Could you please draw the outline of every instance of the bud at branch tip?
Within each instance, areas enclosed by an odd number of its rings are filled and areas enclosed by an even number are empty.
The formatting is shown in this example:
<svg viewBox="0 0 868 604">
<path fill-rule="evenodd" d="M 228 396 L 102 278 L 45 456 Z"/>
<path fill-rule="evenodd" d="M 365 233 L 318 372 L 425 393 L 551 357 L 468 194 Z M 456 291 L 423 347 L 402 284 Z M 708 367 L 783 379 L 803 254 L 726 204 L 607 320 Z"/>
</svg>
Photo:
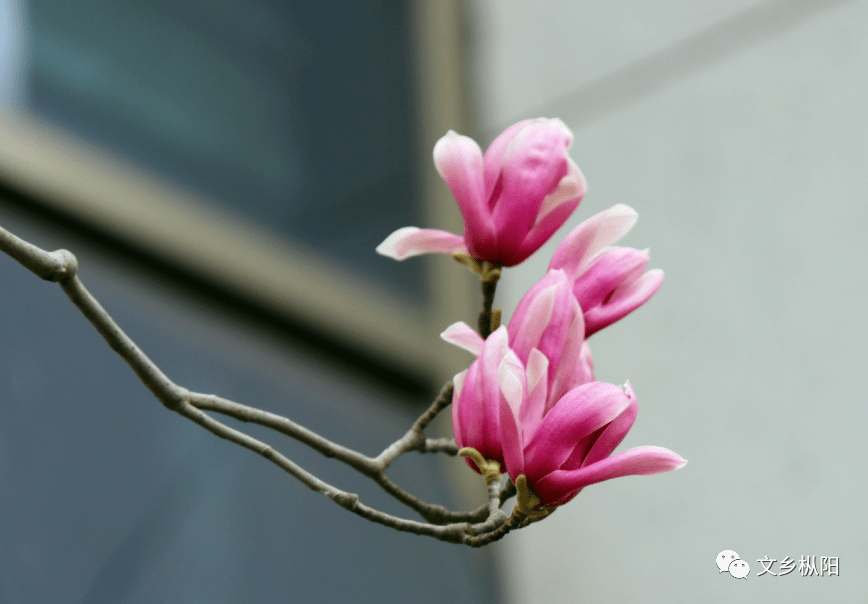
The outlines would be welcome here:
<svg viewBox="0 0 868 604">
<path fill-rule="evenodd" d="M 474 462 L 481 473 L 487 485 L 500 480 L 501 470 L 501 463 L 495 460 L 486 460 L 479 451 L 471 447 L 465 447 L 458 451 L 458 456 L 470 458 Z"/>
</svg>

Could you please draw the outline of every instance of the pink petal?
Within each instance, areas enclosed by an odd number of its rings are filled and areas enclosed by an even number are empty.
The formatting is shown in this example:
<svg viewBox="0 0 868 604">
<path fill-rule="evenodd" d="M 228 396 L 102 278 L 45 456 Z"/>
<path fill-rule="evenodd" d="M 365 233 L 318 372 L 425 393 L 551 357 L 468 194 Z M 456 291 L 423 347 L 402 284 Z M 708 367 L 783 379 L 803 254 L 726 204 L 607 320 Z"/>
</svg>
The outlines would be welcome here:
<svg viewBox="0 0 868 604">
<path fill-rule="evenodd" d="M 576 201 L 576 205 L 582 199 L 586 192 L 587 186 L 585 179 L 579 168 L 571 158 L 567 155 L 567 159 L 568 172 L 560 181 L 555 191 L 545 197 L 541 206 L 536 220 L 536 224 L 543 220 L 546 216 L 560 206 L 571 201 Z"/>
<path fill-rule="evenodd" d="M 574 281 L 573 290 L 576 298 L 583 310 L 587 311 L 601 304 L 627 279 L 635 274 L 631 281 L 643 273 L 649 258 L 647 251 L 641 251 L 630 248 L 612 247 L 598 255 L 591 265 Z"/>
<path fill-rule="evenodd" d="M 558 286 L 554 292 L 554 307 L 549 320 L 536 346 L 550 361 L 548 379 L 549 391 L 551 391 L 556 371 L 562 367 L 564 350 L 576 343 L 580 343 L 583 335 L 576 329 L 582 315 L 580 307 L 573 297 L 568 286 Z M 578 340 L 573 342 L 570 338 L 570 334 L 577 334 Z"/>
<path fill-rule="evenodd" d="M 664 277 L 663 270 L 654 269 L 649 271 L 634 281 L 624 283 L 615 290 L 606 302 L 588 310 L 584 315 L 586 324 L 585 338 L 619 320 L 646 302 L 661 286 Z"/>
<path fill-rule="evenodd" d="M 522 361 L 526 363 L 531 350 L 536 347 L 550 360 L 550 372 L 558 365 L 569 328 L 579 310 L 572 295 L 571 287 L 563 271 L 554 270 L 549 272 L 528 291 L 519 303 L 510 320 L 508 327 L 511 345 Z"/>
<path fill-rule="evenodd" d="M 537 427 L 541 422 L 546 410 L 546 403 L 548 396 L 548 374 L 549 360 L 537 349 L 532 349 L 526 367 L 528 396 L 526 402 L 521 409 L 519 416 L 522 427 L 523 442 L 529 442 Z"/>
<path fill-rule="evenodd" d="M 560 468 L 569 457 L 579 441 L 612 421 L 629 405 L 630 401 L 626 394 L 617 386 L 601 382 L 594 382 L 577 387 L 570 391 L 560 399 L 544 417 L 532 439 L 525 447 L 525 472 L 530 483 Z"/>
<path fill-rule="evenodd" d="M 508 128 L 497 137 L 491 144 L 486 151 L 483 159 L 484 165 L 484 198 L 487 204 L 491 198 L 496 181 L 499 179 L 503 164 L 504 156 L 509 145 L 512 141 L 523 129 L 535 120 L 528 119 L 517 123 Z M 489 206 L 489 210 L 493 209 L 493 204 Z"/>
<path fill-rule="evenodd" d="M 477 247 L 492 247 L 497 244 L 491 215 L 486 206 L 486 201 L 483 196 L 483 161 L 481 149 L 474 140 L 451 130 L 435 144 L 433 155 L 436 168 L 451 190 L 462 214 L 465 225 L 464 239 L 471 255 L 478 256 Z"/>
<path fill-rule="evenodd" d="M 569 391 L 580 385 L 593 381 L 593 368 L 588 344 L 584 340 L 585 327 L 582 312 L 577 312 L 574 320 L 567 331 L 566 341 L 559 362 L 549 376 L 549 394 L 546 412 Z"/>
<path fill-rule="evenodd" d="M 468 370 L 463 371 L 453 377 L 453 398 L 451 407 L 451 411 L 453 424 L 453 432 L 457 443 L 460 447 L 466 440 L 461 422 L 459 421 L 461 401 L 461 396 L 464 386 Z"/>
<path fill-rule="evenodd" d="M 558 247 L 550 263 L 550 269 L 564 269 L 572 281 L 578 277 L 589 265 L 596 254 L 619 239 L 630 230 L 637 220 L 637 213 L 631 208 L 623 204 L 618 204 L 596 215 L 577 226 L 564 240 Z"/>
<path fill-rule="evenodd" d="M 508 351 L 508 338 L 505 328 L 501 327 L 487 339 L 480 356 L 468 369 L 458 399 L 453 398 L 453 405 L 457 399 L 457 410 L 453 408 L 453 428 L 459 447 L 471 446 L 475 448 L 487 459 L 502 460 L 502 453 L 499 430 L 500 385 L 498 381 L 498 368 Z M 475 469 L 475 464 L 468 464 Z"/>
<path fill-rule="evenodd" d="M 565 153 L 572 140 L 571 132 L 558 120 L 536 120 L 518 133 L 509 145 L 504 156 L 502 172 L 502 189 L 493 211 L 494 224 L 498 235 L 498 245 L 501 250 L 517 249 L 535 223 L 544 198 L 555 190 L 561 180 L 569 172 Z"/>
<path fill-rule="evenodd" d="M 523 472 L 523 443 L 521 423 L 519 415 L 526 401 L 527 386 L 525 381 L 524 368 L 518 358 L 510 350 L 499 367 L 499 379 L 502 395 L 500 402 L 500 435 L 505 469 L 512 477 L 516 478 Z"/>
<path fill-rule="evenodd" d="M 577 208 L 586 191 L 587 186 L 584 178 L 580 171 L 571 158 L 567 157 L 569 172 L 560 182 L 556 191 L 545 198 L 535 223 L 519 247 L 512 255 L 508 253 L 504 255 L 504 264 L 509 265 L 514 265 L 523 261 L 535 252 L 561 227 Z"/>
<path fill-rule="evenodd" d="M 577 368 L 577 372 L 580 376 L 580 380 L 579 384 L 594 381 L 594 368 L 589 346 L 587 342 L 584 342 L 580 354 L 580 359 Z"/>
<path fill-rule="evenodd" d="M 626 436 L 636 419 L 638 409 L 637 400 L 631 386 L 628 381 L 625 386 L 630 403 L 623 412 L 605 427 L 590 449 L 579 467 L 583 467 L 597 462 L 609 457 Z"/>
<path fill-rule="evenodd" d="M 498 367 L 497 374 L 500 391 L 506 401 L 515 412 L 517 417 L 524 402 L 527 388 L 525 370 L 523 365 L 513 351 L 507 350 L 506 354 Z"/>
<path fill-rule="evenodd" d="M 571 498 L 579 490 L 586 486 L 610 479 L 630 475 L 651 475 L 677 469 L 684 466 L 687 462 L 677 454 L 667 449 L 653 446 L 633 448 L 577 470 L 556 470 L 532 484 L 534 491 L 544 503 L 551 505 L 559 505 Z"/>
<path fill-rule="evenodd" d="M 635 421 L 637 410 L 637 402 L 629 381 L 625 386 L 630 403 L 621 414 L 604 427 L 591 434 L 580 442 L 561 466 L 561 470 L 574 470 L 608 457 L 623 440 Z"/>
<path fill-rule="evenodd" d="M 549 273 L 534 285 L 519 302 L 508 324 L 509 338 L 513 349 L 523 361 L 527 360 L 532 349 L 536 348 L 539 341 L 553 313 L 558 282 L 566 280 L 562 272 L 560 276 L 554 273 Z"/>
<path fill-rule="evenodd" d="M 476 357 L 480 356 L 484 342 L 483 338 L 473 329 L 464 322 L 459 321 L 451 325 L 439 335 L 444 340 L 470 352 Z"/>
<path fill-rule="evenodd" d="M 493 459 L 500 458 L 499 421 L 500 385 L 498 379 L 498 368 L 509 350 L 508 345 L 508 338 L 505 328 L 501 327 L 490 335 L 485 344 L 478 360 L 474 364 L 479 364 L 479 370 L 482 375 L 480 395 L 485 418 L 480 420 L 485 441 L 482 448 L 477 447 L 482 453 Z"/>
<path fill-rule="evenodd" d="M 457 252 L 469 253 L 462 237 L 447 232 L 434 229 L 420 229 L 416 227 L 404 227 L 397 230 L 387 237 L 375 250 L 380 254 L 398 260 L 417 255 L 436 252 L 452 254 Z"/>
<path fill-rule="evenodd" d="M 475 362 L 465 372 L 465 376 L 459 393 L 456 389 L 453 395 L 453 430 L 456 442 L 459 447 L 471 446 L 478 449 L 486 439 L 483 434 L 484 408 L 482 398 L 481 377 L 479 367 Z"/>
</svg>

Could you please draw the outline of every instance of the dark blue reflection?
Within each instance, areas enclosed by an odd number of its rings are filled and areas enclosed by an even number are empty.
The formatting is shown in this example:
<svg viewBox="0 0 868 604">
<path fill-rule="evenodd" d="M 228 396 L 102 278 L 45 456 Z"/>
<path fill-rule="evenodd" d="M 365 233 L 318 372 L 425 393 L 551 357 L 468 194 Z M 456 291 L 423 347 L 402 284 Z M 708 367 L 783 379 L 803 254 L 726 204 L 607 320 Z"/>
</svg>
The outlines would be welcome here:
<svg viewBox="0 0 868 604">
<path fill-rule="evenodd" d="M 39 279 L 0 253 L 0 600 L 3 604 L 66 603 L 99 604 L 173 602 L 213 604 L 251 602 L 485 603 L 494 601 L 488 563 L 490 551 L 470 549 L 388 529 L 362 520 L 308 489 L 259 456 L 217 438 L 160 405 L 55 285 Z M 226 317 L 215 317 L 142 281 L 136 281 L 90 255 L 79 253 L 81 278 L 121 326 L 170 377 L 190 389 L 215 393 L 290 417 L 328 437 L 373 455 L 406 430 L 413 417 L 388 394 L 309 360 L 304 354 L 247 332 Z M 246 424 L 239 427 L 270 444 L 322 478 L 361 496 L 364 502 L 404 517 L 415 517 L 364 478 L 279 435 Z M 413 454 L 398 461 L 391 474 L 396 481 L 426 499 L 451 506 L 438 458 Z M 1 225 L 47 249 L 73 246 L 0 213 Z"/>
<path fill-rule="evenodd" d="M 280 232 L 417 301 L 424 297 L 423 275 L 377 256 L 373 248 L 396 228 L 422 222 L 414 169 L 411 43 L 407 1 L 395 0 L 366 1 L 340 0 L 277 2 L 270 0 L 30 0 L 28 12 L 32 35 L 27 107 L 47 118 L 120 153 Z"/>
</svg>

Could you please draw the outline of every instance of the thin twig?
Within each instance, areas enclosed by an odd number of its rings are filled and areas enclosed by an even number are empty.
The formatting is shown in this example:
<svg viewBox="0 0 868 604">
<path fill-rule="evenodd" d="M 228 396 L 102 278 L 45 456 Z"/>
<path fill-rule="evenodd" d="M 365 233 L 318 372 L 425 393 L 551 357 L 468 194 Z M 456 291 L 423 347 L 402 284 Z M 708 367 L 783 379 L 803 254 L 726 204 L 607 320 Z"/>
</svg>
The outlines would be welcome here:
<svg viewBox="0 0 868 604">
<path fill-rule="evenodd" d="M 499 525 L 490 518 L 484 523 L 474 525 L 464 522 L 440 526 L 399 518 L 372 508 L 360 502 L 357 494 L 345 492 L 323 481 L 305 470 L 265 443 L 218 421 L 184 400 L 177 408 L 177 412 L 200 425 L 217 436 L 246 448 L 259 454 L 293 476 L 311 489 L 324 495 L 342 507 L 360 516 L 372 521 L 401 531 L 430 536 L 442 540 L 457 543 L 466 542 L 472 535 L 495 530 Z"/>
<path fill-rule="evenodd" d="M 459 448 L 455 442 L 454 439 L 444 438 L 435 439 L 427 438 L 422 446 L 416 450 L 422 453 L 444 453 L 451 456 L 457 456 Z"/>
<path fill-rule="evenodd" d="M 506 487 L 501 491 L 500 496 L 500 507 L 510 498 L 516 495 L 516 488 L 513 483 L 508 481 Z"/>
<path fill-rule="evenodd" d="M 191 393 L 190 402 L 199 409 L 215 411 L 241 421 L 253 423 L 267 427 L 291 437 L 309 446 L 328 458 L 335 458 L 366 475 L 373 476 L 380 470 L 379 465 L 371 458 L 331 441 L 308 429 L 303 427 L 287 418 L 213 395 Z"/>
<path fill-rule="evenodd" d="M 479 544 L 486 534 L 502 532 L 507 517 L 498 507 L 505 499 L 506 490 L 491 498 L 488 505 L 474 511 L 458 513 L 419 500 L 390 481 L 385 475 L 385 469 L 400 455 L 408 451 L 457 453 L 457 447 L 448 439 L 427 439 L 423 431 L 434 417 L 451 402 L 453 384 L 447 384 L 430 408 L 419 418 L 405 435 L 373 459 L 330 441 L 288 419 L 212 395 L 192 392 L 170 380 L 113 320 L 77 277 L 78 262 L 73 254 L 65 250 L 49 252 L 31 244 L 0 227 L 0 248 L 36 275 L 48 281 L 57 282 L 82 313 L 163 405 L 200 425 L 217 436 L 256 452 L 277 465 L 310 488 L 328 497 L 346 509 L 369 520 L 400 530 L 457 543 Z M 311 474 L 267 444 L 222 423 L 205 413 L 203 409 L 213 410 L 241 420 L 268 426 L 308 445 L 326 456 L 338 459 L 371 477 L 386 490 L 421 513 L 437 520 L 437 525 L 403 519 L 381 512 L 361 503 L 357 495 L 342 491 Z"/>
<path fill-rule="evenodd" d="M 492 311 L 497 283 L 499 279 L 501 271 L 500 267 L 486 261 L 482 263 L 481 281 L 481 285 L 483 300 L 483 307 L 478 318 L 478 332 L 484 340 L 492 333 Z"/>
<path fill-rule="evenodd" d="M 433 442 L 425 438 L 421 428 L 426 426 L 436 414 L 450 402 L 452 389 L 451 383 L 446 385 L 432 405 L 414 424 L 408 433 L 389 447 L 378 458 L 371 458 L 335 443 L 284 417 L 216 396 L 190 392 L 190 402 L 199 409 L 215 411 L 241 421 L 253 423 L 273 429 L 306 444 L 328 458 L 335 458 L 371 478 L 387 492 L 398 500 L 416 511 L 427 521 L 436 524 L 445 524 L 451 522 L 482 521 L 486 516 L 478 510 L 470 512 L 454 512 L 442 506 L 425 502 L 399 487 L 386 476 L 385 471 L 389 464 L 402 454 L 410 450 L 422 450 L 430 443 L 439 450 L 452 453 L 453 447 L 457 455 L 457 447 L 453 442 L 442 439 Z"/>
<path fill-rule="evenodd" d="M 450 382 L 444 385 L 434 402 L 416 421 L 404 436 L 393 443 L 388 447 L 375 459 L 384 471 L 394 460 L 407 451 L 421 449 L 427 442 L 424 434 L 424 430 L 437 414 L 451 403 L 453 392 L 453 384 Z"/>
<path fill-rule="evenodd" d="M 512 530 L 520 527 L 522 522 L 526 518 L 522 515 L 515 512 L 507 521 L 501 524 L 495 529 L 466 539 L 465 544 L 474 547 L 481 547 L 501 539 Z"/>
</svg>

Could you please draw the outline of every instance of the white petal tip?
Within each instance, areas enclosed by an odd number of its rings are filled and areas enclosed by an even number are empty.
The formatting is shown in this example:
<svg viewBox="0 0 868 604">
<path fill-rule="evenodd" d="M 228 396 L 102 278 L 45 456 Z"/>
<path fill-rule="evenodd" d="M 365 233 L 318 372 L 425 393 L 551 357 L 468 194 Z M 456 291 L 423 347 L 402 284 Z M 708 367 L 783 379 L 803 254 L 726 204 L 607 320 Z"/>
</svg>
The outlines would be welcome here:
<svg viewBox="0 0 868 604">
<path fill-rule="evenodd" d="M 448 232 L 432 229 L 420 229 L 412 226 L 398 229 L 386 238 L 375 250 L 380 254 L 398 260 L 403 260 L 409 257 L 427 253 L 451 253 L 461 252 L 466 253 L 467 249 L 461 237 Z"/>
<path fill-rule="evenodd" d="M 409 237 L 421 230 L 417 227 L 404 227 L 395 231 L 376 247 L 376 252 L 380 254 L 400 261 L 410 256 L 411 254 L 406 253 L 404 242 Z"/>
<path fill-rule="evenodd" d="M 481 353 L 484 342 L 481 336 L 466 323 L 459 321 L 449 326 L 439 335 L 443 340 L 460 347 L 470 352 L 478 357 Z"/>
</svg>

